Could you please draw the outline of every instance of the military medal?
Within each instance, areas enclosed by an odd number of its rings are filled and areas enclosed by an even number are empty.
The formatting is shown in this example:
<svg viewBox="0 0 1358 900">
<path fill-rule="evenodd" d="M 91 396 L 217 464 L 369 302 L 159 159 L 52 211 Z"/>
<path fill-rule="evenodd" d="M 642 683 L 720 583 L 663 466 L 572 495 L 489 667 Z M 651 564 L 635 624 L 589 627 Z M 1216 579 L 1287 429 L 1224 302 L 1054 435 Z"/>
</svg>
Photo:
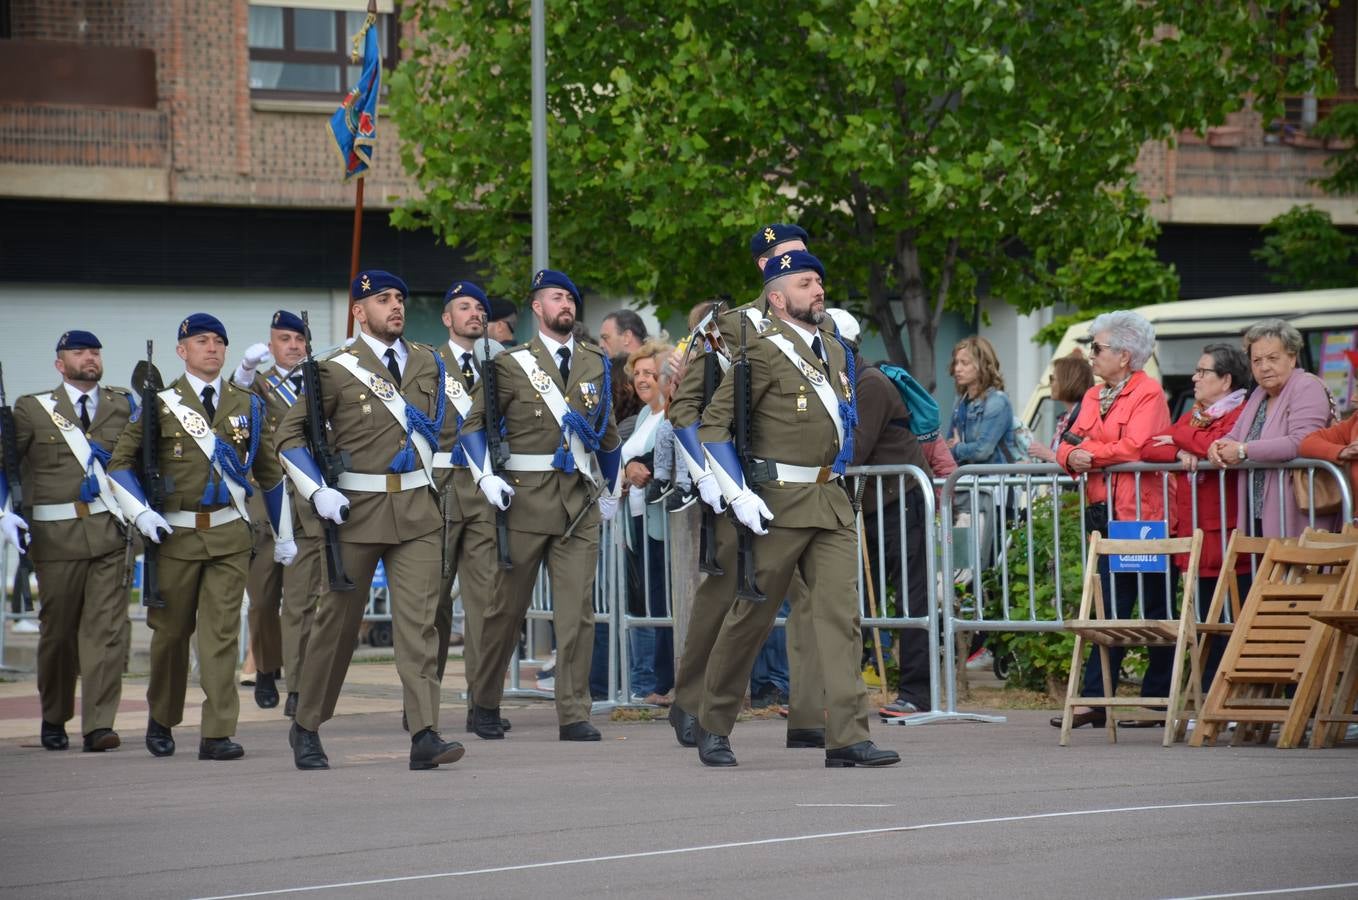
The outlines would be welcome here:
<svg viewBox="0 0 1358 900">
<path fill-rule="evenodd" d="M 583 402 L 588 410 L 593 410 L 597 402 L 598 396 L 598 390 L 595 384 L 591 382 L 583 382 L 580 386 L 580 390 Z"/>
<path fill-rule="evenodd" d="M 373 392 L 382 400 L 387 401 L 394 399 L 397 394 L 396 388 L 388 381 L 370 373 L 368 380 L 369 385 Z"/>
<path fill-rule="evenodd" d="M 840 372 L 839 375 L 841 382 L 843 395 L 846 401 L 851 399 L 851 386 L 847 374 L 844 372 Z"/>
<path fill-rule="evenodd" d="M 803 375 L 814 385 L 820 386 L 826 383 L 824 375 L 804 360 L 798 360 Z"/>
<path fill-rule="evenodd" d="M 57 412 L 53 411 L 51 414 L 52 421 L 60 430 L 65 431 L 72 430 L 76 425 Z"/>
<path fill-rule="evenodd" d="M 541 393 L 549 390 L 552 385 L 552 381 L 550 377 L 544 370 L 536 366 L 530 374 L 530 381 L 535 390 Z"/>
<path fill-rule="evenodd" d="M 207 436 L 210 432 L 210 428 L 206 420 L 199 414 L 195 411 L 186 409 L 181 421 L 190 435 L 195 438 L 202 438 Z"/>
<path fill-rule="evenodd" d="M 232 428 L 232 440 L 237 443 L 241 443 L 249 439 L 249 435 L 248 418 L 242 414 L 238 416 L 230 416 L 229 421 Z"/>
<path fill-rule="evenodd" d="M 445 375 L 445 393 L 448 400 L 456 400 L 465 395 L 465 389 L 460 379 L 452 375 Z"/>
</svg>

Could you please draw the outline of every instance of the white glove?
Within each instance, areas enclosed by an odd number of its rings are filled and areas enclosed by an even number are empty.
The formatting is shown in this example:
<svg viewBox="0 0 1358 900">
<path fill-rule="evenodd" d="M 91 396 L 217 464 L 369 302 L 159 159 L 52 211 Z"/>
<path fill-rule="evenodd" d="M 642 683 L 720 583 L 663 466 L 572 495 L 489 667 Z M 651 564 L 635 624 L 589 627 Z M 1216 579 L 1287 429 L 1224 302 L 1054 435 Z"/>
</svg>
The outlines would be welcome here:
<svg viewBox="0 0 1358 900">
<path fill-rule="evenodd" d="M 133 522 L 146 539 L 156 544 L 160 544 L 163 538 L 169 535 L 172 531 L 170 525 L 160 514 L 153 510 L 147 508 L 139 514 Z"/>
<path fill-rule="evenodd" d="M 310 499 L 319 517 L 330 520 L 336 524 L 343 524 L 347 518 L 349 503 L 348 499 L 339 491 L 329 487 L 322 487 L 317 489 Z"/>
<path fill-rule="evenodd" d="M 598 504 L 602 517 L 606 521 L 611 521 L 617 512 L 618 506 L 618 498 L 609 494 L 601 494 L 598 500 Z"/>
<path fill-rule="evenodd" d="M 696 484 L 701 499 L 711 507 L 719 515 L 725 511 L 726 505 L 716 478 L 710 471 L 699 479 Z"/>
<path fill-rule="evenodd" d="M 292 540 L 285 541 L 275 541 L 273 556 L 274 562 L 287 566 L 291 565 L 297 556 L 298 550 L 296 542 Z"/>
<path fill-rule="evenodd" d="M 510 503 L 510 499 L 515 493 L 512 487 L 502 478 L 493 474 L 489 474 L 482 477 L 478 484 L 481 491 L 491 505 L 500 510 L 506 510 Z"/>
<path fill-rule="evenodd" d="M 256 343 L 247 347 L 243 358 L 232 379 L 238 384 L 248 386 L 252 380 L 255 371 L 263 360 L 269 355 L 269 346 L 264 343 Z"/>
<path fill-rule="evenodd" d="M 759 496 L 748 489 L 732 501 L 731 507 L 738 521 L 757 535 L 764 535 L 768 533 L 764 524 L 764 520 L 772 520 L 773 516 Z"/>
<path fill-rule="evenodd" d="M 25 552 L 24 533 L 28 532 L 29 527 L 25 520 L 15 513 L 7 512 L 0 516 L 0 530 L 5 540 L 16 548 L 21 554 Z"/>
</svg>

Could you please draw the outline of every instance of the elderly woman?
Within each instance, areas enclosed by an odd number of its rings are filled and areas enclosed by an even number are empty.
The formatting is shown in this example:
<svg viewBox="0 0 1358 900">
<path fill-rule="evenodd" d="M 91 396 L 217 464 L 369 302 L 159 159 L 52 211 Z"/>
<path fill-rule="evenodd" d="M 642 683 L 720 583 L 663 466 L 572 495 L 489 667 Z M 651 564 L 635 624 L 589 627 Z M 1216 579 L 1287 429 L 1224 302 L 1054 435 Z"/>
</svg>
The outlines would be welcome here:
<svg viewBox="0 0 1358 900">
<path fill-rule="evenodd" d="M 1090 388 L 1080 402 L 1080 410 L 1057 448 L 1057 462 L 1076 476 L 1088 475 L 1085 485 L 1089 530 L 1107 532 L 1106 520 L 1164 520 L 1167 513 L 1159 480 L 1149 476 L 1138 481 L 1131 473 L 1100 474 L 1098 470 L 1121 463 L 1140 461 L 1143 450 L 1157 436 L 1168 432 L 1170 424 L 1168 405 L 1160 385 L 1142 371 L 1155 346 L 1154 329 L 1147 320 L 1133 311 L 1117 311 L 1098 316 L 1091 325 L 1090 359 L 1094 375 L 1103 383 Z M 1110 574 L 1106 557 L 1100 560 L 1100 576 L 1104 598 L 1119 619 L 1135 615 L 1139 588 L 1143 597 L 1145 618 L 1168 618 L 1169 586 L 1161 575 Z M 1172 648 L 1150 648 L 1148 669 L 1142 687 L 1142 696 L 1167 697 L 1173 658 Z M 1084 669 L 1082 696 L 1105 696 L 1097 648 L 1092 648 Z M 1077 708 L 1073 726 L 1105 724 L 1105 709 Z M 1109 650 L 1113 682 L 1108 693 L 1115 694 L 1124 648 Z M 1052 726 L 1061 727 L 1060 715 L 1051 720 Z"/>
<path fill-rule="evenodd" d="M 1005 458 L 1001 447 L 1013 421 L 1012 407 L 1003 390 L 1004 384 L 996 351 L 987 339 L 971 335 L 954 346 L 950 370 L 958 393 L 953 413 L 947 445 L 958 465 L 1015 462 Z"/>
<path fill-rule="evenodd" d="M 654 340 L 646 342 L 629 356 L 625 367 L 641 405 L 633 430 L 621 447 L 629 516 L 628 541 L 632 591 L 628 611 L 636 616 L 665 617 L 669 614 L 666 590 L 663 506 L 646 502 L 647 487 L 656 473 L 655 451 L 657 438 L 668 425 L 664 415 L 664 397 L 660 380 L 660 366 L 668 359 L 671 347 Z M 638 628 L 629 629 L 631 689 L 633 701 L 669 705 L 665 698 L 674 684 L 672 630 L 668 628 Z"/>
<path fill-rule="evenodd" d="M 1062 437 L 1078 417 L 1082 399 L 1095 382 L 1089 362 L 1078 349 L 1071 354 L 1054 360 L 1052 364 L 1051 395 L 1053 400 L 1065 404 L 1066 410 L 1058 419 L 1049 446 L 1035 441 L 1030 445 L 1029 456 L 1047 462 L 1055 462 Z"/>
<path fill-rule="evenodd" d="M 1265 319 L 1248 328 L 1243 341 L 1256 385 L 1231 431 L 1211 445 L 1207 458 L 1217 466 L 1230 467 L 1249 461 L 1280 464 L 1297 458 L 1302 437 L 1328 426 L 1333 419 L 1329 394 L 1322 380 L 1298 367 L 1298 357 L 1304 341 L 1295 327 L 1280 319 Z M 1238 480 L 1238 528 L 1250 534 L 1272 537 L 1297 536 L 1309 524 L 1311 511 L 1298 507 L 1286 472 L 1254 469 L 1248 478 Z M 1317 516 L 1314 521 L 1317 528 L 1331 529 L 1334 524 L 1333 516 Z"/>
<path fill-rule="evenodd" d="M 1204 532 L 1204 543 L 1199 562 L 1197 597 L 1200 618 L 1206 615 L 1220 573 L 1228 531 L 1237 516 L 1236 473 L 1226 475 L 1225 515 L 1222 511 L 1221 478 L 1218 471 L 1198 472 L 1200 460 L 1205 459 L 1210 447 L 1229 432 L 1241 415 L 1249 384 L 1249 360 L 1239 348 L 1222 342 L 1205 346 L 1192 377 L 1195 403 L 1166 433 L 1157 435 L 1143 451 L 1144 461 L 1164 463 L 1181 462 L 1186 473 L 1177 476 L 1175 536 L 1191 536 L 1195 525 Z M 1225 648 L 1224 639 L 1211 639 L 1203 673 L 1203 691 L 1209 688 Z M 1248 592 L 1251 581 L 1249 558 L 1241 557 L 1236 569 L 1242 592 Z M 1182 553 L 1174 559 L 1181 572 L 1188 559 Z"/>
</svg>

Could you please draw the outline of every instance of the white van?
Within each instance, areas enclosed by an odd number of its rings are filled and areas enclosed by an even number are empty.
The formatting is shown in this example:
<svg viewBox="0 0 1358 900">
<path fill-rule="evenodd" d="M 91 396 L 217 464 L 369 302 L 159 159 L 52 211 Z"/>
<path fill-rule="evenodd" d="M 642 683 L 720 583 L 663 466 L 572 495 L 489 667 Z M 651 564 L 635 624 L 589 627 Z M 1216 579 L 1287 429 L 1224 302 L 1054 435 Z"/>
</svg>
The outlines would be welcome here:
<svg viewBox="0 0 1358 900">
<path fill-rule="evenodd" d="M 1358 288 L 1238 296 L 1175 302 L 1141 307 L 1136 310 L 1155 327 L 1157 346 L 1144 371 L 1163 384 L 1173 417 L 1177 419 L 1192 403 L 1191 376 L 1205 344 L 1222 341 L 1237 344 L 1248 327 L 1263 318 L 1283 318 L 1298 328 L 1306 342 L 1298 365 L 1325 378 L 1342 410 L 1352 405 L 1357 388 L 1352 366 L 1342 350 L 1358 347 Z M 1052 368 L 1050 362 L 1021 414 L 1039 440 L 1048 441 L 1063 406 L 1050 398 Z M 1092 318 L 1069 327 L 1051 358 L 1066 356 L 1078 347 L 1088 356 L 1088 330 Z"/>
</svg>

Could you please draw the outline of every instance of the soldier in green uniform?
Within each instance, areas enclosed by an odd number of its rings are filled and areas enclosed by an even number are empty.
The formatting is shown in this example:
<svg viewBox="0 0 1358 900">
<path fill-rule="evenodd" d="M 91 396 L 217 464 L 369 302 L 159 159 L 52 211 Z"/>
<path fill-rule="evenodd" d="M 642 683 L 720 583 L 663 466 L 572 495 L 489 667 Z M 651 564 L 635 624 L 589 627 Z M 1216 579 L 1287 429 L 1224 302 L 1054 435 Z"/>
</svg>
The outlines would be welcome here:
<svg viewBox="0 0 1358 900">
<path fill-rule="evenodd" d="M 83 751 L 100 752 L 119 747 L 120 737 L 112 728 L 120 699 L 121 678 L 126 652 L 128 583 L 131 549 L 123 515 L 112 499 L 105 468 L 112 448 L 136 405 L 127 390 L 99 386 L 103 370 L 99 338 L 87 331 L 68 331 L 57 342 L 55 366 L 63 381 L 55 390 L 20 397 L 13 408 L 21 472 L 0 474 L 0 507 L 8 500 L 10 478 L 22 477 L 31 507 L 31 553 L 41 593 L 37 678 L 42 711 L 41 742 L 47 750 L 64 750 L 69 745 L 64 723 L 74 717 L 76 680 L 81 678 Z M 15 510 L 0 515 L 0 529 L 11 544 L 25 553 L 20 533 L 30 528 Z"/>
<path fill-rule="evenodd" d="M 878 749 L 868 737 L 866 691 L 859 667 L 861 644 L 856 596 L 857 554 L 854 512 L 841 478 L 853 454 L 852 440 L 856 419 L 853 382 L 854 362 L 847 345 L 818 328 L 824 319 L 823 267 L 812 254 L 793 250 L 766 262 L 764 296 L 773 319 L 762 321 L 744 350 L 749 364 L 750 402 L 749 416 L 752 460 L 740 460 L 733 444 L 732 422 L 737 402 L 734 377 L 724 379 L 704 413 L 700 433 L 709 466 L 739 524 L 754 532 L 755 580 L 769 598 L 784 597 L 795 571 L 804 577 L 808 592 L 792 602 L 807 605 L 824 674 L 827 766 L 881 766 L 900 762 L 896 752 Z M 777 601 L 737 599 L 726 615 L 709 656 L 696 736 L 701 762 L 711 767 L 737 764 L 729 740 L 756 655 L 777 614 Z"/>
<path fill-rule="evenodd" d="M 277 678 L 280 665 L 286 673 L 288 692 L 283 714 L 289 718 L 295 714 L 303 660 L 315 607 L 322 589 L 323 561 L 321 526 L 309 504 L 298 504 L 289 486 L 297 558 L 286 568 L 273 560 L 273 540 L 267 523 L 262 493 L 252 498 L 250 510 L 254 529 L 254 553 L 248 577 L 250 643 L 256 666 L 255 701 L 260 708 L 274 708 L 278 702 Z M 303 390 L 299 365 L 305 355 L 306 326 L 300 316 L 281 309 L 271 319 L 269 342 L 250 345 L 232 377 L 234 383 L 255 393 L 264 403 L 264 427 L 272 435 Z M 273 364 L 261 370 L 260 366 L 267 357 Z"/>
<path fill-rule="evenodd" d="M 317 730 L 332 717 L 349 666 L 376 566 L 383 563 L 391 593 L 396 658 L 411 735 L 409 767 L 421 771 L 457 761 L 465 752 L 460 742 L 444 742 L 437 731 L 440 701 L 436 615 L 439 601 L 442 519 L 431 476 L 447 406 L 445 367 L 433 348 L 404 340 L 406 283 L 381 269 L 360 272 L 351 285 L 352 311 L 360 329 L 356 340 L 319 365 L 322 418 L 328 423 L 332 445 L 349 457 L 348 468 L 334 485 L 327 485 L 305 442 L 308 407 L 315 399 L 304 394 L 286 415 L 277 433 L 280 457 L 300 496 L 312 503 L 318 515 L 340 525 L 341 561 L 356 590 L 326 592 L 319 599 L 303 666 L 299 700 L 289 738 L 298 769 L 321 769 L 330 767 Z"/>
<path fill-rule="evenodd" d="M 449 340 L 437 348 L 446 368 L 446 392 L 450 408 L 445 419 L 440 445 L 452 449 L 435 455 L 435 476 L 444 514 L 443 578 L 440 589 L 436 622 L 439 644 L 438 676 L 441 682 L 445 668 L 453 620 L 452 583 L 458 579 L 463 612 L 464 668 L 468 686 L 467 731 L 475 732 L 470 675 L 476 670 L 484 612 L 493 589 L 492 560 L 496 553 L 493 513 L 479 494 L 463 453 L 455 445 L 457 433 L 470 409 L 482 375 L 479 348 L 484 355 L 485 335 L 491 304 L 483 290 L 471 281 L 459 281 L 446 292 L 442 320 L 449 332 Z M 508 720 L 500 720 L 500 728 L 509 730 Z"/>
<path fill-rule="evenodd" d="M 588 684 L 593 645 L 593 588 L 598 560 L 601 520 L 615 515 L 620 491 L 620 444 L 611 410 L 611 373 L 608 359 L 596 345 L 574 339 L 573 328 L 582 309 L 581 294 L 568 276 L 556 270 L 539 270 L 532 281 L 531 305 L 540 329 L 528 344 L 494 357 L 497 402 L 510 452 L 501 476 L 492 469 L 484 428 L 496 428 L 498 423 L 485 421 L 484 399 L 479 392 L 459 439 L 480 489 L 493 506 L 508 510 L 508 543 L 514 568 L 496 570 L 493 600 L 485 613 L 478 663 L 472 679 L 475 731 L 481 738 L 502 738 L 499 710 L 505 670 L 515 648 L 541 564 L 545 561 L 551 582 L 557 653 L 555 692 L 560 741 L 598 741 L 602 735 L 588 720 L 592 703 Z"/>
<path fill-rule="evenodd" d="M 676 677 L 675 700 L 668 717 L 682 746 L 695 746 L 696 711 L 702 699 L 704 677 L 711 649 L 736 593 L 736 530 L 727 516 L 719 516 L 715 524 L 716 560 L 723 573 L 706 575 L 693 596 L 687 634 Z M 786 744 L 787 748 L 823 748 L 825 715 L 820 664 L 814 634 L 798 596 L 806 594 L 804 581 L 797 575 L 791 585 L 793 608 L 786 625 L 789 642 L 790 690 Z M 701 353 L 688 365 L 667 415 L 675 427 L 676 441 L 704 500 L 720 513 L 724 508 L 714 477 L 708 471 L 697 433 L 703 409 L 704 369 L 706 362 Z M 718 360 L 723 372 L 730 363 L 730 349 L 739 344 L 741 316 L 763 317 L 766 307 L 762 299 L 722 313 L 701 343 L 695 340 L 692 346 Z M 750 252 L 762 275 L 766 260 L 793 250 L 806 250 L 807 232 L 795 224 L 772 223 L 756 231 L 750 240 Z"/>
<path fill-rule="evenodd" d="M 272 439 L 263 426 L 263 402 L 221 377 L 228 342 L 224 325 L 212 315 L 197 312 L 180 322 L 176 352 L 185 363 L 185 374 L 157 394 L 155 408 L 138 410 L 138 415 L 158 415 L 160 468 L 170 486 L 161 511 L 151 509 L 134 469 L 140 460 L 143 430 L 136 418 L 127 425 L 115 447 L 109 469 L 113 491 L 123 511 L 147 539 L 160 545 L 159 587 L 166 606 L 148 609 L 147 623 L 153 629 L 146 746 L 154 756 L 170 756 L 176 749 L 171 729 L 182 721 L 189 668 L 190 640 L 196 630 L 201 685 L 204 692 L 199 760 L 231 760 L 245 755 L 242 746 L 231 739 L 237 724 L 239 701 L 234 678 L 238 654 L 239 619 L 251 548 L 248 499 L 261 484 L 275 535 L 274 558 L 286 566 L 296 555 L 287 496 Z"/>
</svg>

